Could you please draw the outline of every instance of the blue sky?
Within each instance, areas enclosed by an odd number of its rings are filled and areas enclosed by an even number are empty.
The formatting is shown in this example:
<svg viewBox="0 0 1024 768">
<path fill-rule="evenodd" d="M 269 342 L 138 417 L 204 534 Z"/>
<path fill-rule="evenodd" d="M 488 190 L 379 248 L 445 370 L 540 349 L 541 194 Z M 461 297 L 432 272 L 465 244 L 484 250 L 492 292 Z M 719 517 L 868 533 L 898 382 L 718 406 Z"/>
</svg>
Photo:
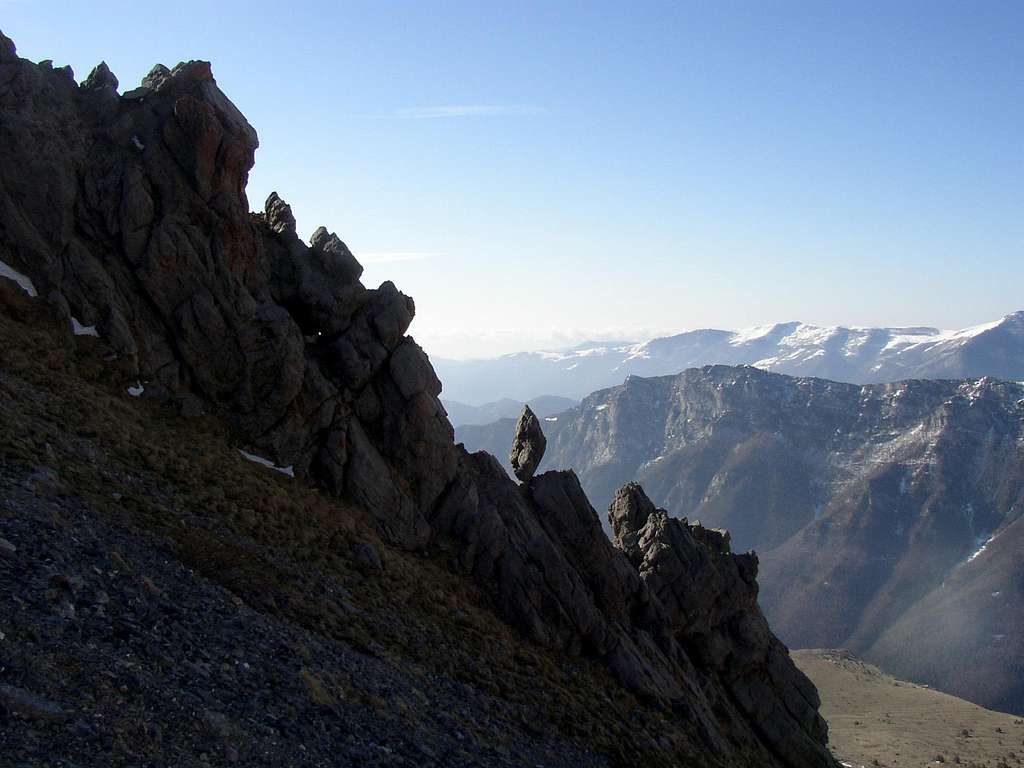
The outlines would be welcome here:
<svg viewBox="0 0 1024 768">
<path fill-rule="evenodd" d="M 324 224 L 341 236 L 366 266 L 365 283 L 391 279 L 418 302 L 412 334 L 435 356 L 478 356 L 602 337 L 639 337 L 697 327 L 731 328 L 796 319 L 822 324 L 967 326 L 1024 307 L 1024 2 L 408 3 L 259 2 L 75 3 L 0 0 L 0 27 L 27 57 L 71 64 L 80 78 L 104 58 L 127 88 L 137 83 L 154 62 L 212 59 L 218 83 L 254 124 L 262 140 L 249 190 L 254 209 L 275 189 L 293 206 L 302 235 Z"/>
</svg>

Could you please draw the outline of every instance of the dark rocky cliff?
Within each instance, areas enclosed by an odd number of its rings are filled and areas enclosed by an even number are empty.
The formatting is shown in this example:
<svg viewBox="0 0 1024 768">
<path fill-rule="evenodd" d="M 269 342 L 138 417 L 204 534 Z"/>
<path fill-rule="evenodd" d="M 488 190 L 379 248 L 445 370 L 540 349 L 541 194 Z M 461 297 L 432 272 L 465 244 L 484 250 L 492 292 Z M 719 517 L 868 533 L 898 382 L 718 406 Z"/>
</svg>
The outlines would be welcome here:
<svg viewBox="0 0 1024 768">
<path fill-rule="evenodd" d="M 204 411 L 228 424 L 236 442 L 370 515 L 386 544 L 408 552 L 444 552 L 455 570 L 470 577 L 488 596 L 497 613 L 547 650 L 596 659 L 647 705 L 673 713 L 694 760 L 749 765 L 830 766 L 816 693 L 769 631 L 756 605 L 756 563 L 686 529 L 638 521 L 655 553 L 668 549 L 687 569 L 645 567 L 649 552 L 628 554 L 609 541 L 573 472 L 548 472 L 519 487 L 491 457 L 458 448 L 438 396 L 442 388 L 424 352 L 405 334 L 415 314 L 414 303 L 388 282 L 373 290 L 360 284 L 361 267 L 340 239 L 321 227 L 307 246 L 298 239 L 290 209 L 275 193 L 260 214 L 250 215 L 244 189 L 257 144 L 256 133 L 217 86 L 205 61 L 153 68 L 140 87 L 119 95 L 116 77 L 102 64 L 79 86 L 68 69 L 18 59 L 13 43 L 0 35 L 0 258 L 9 273 L 31 281 L 31 294 L 4 302 L 14 318 L 44 309 L 61 330 L 67 355 L 81 345 L 102 344 L 111 376 L 140 383 L 133 390 L 189 416 Z M 667 583 L 676 597 L 670 602 L 659 594 Z M 0 278 L 8 295 L 17 288 Z"/>
</svg>

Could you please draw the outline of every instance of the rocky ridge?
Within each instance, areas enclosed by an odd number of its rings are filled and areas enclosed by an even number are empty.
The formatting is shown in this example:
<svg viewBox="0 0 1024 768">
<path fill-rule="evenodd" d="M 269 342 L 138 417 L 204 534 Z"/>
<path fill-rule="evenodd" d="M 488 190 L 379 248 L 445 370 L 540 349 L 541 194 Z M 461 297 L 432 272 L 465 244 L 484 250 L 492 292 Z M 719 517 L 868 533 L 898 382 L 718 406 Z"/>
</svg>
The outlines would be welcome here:
<svg viewBox="0 0 1024 768">
<path fill-rule="evenodd" d="M 119 95 L 117 78 L 101 64 L 78 86 L 69 69 L 20 60 L 10 39 L 0 37 L 0 261 L 33 289 L 27 294 L 1 278 L 12 318 L 31 312 L 23 302 L 47 308 L 67 353 L 100 339 L 106 350 L 105 368 L 135 394 L 175 407 L 184 419 L 204 412 L 225 421 L 240 446 L 368 513 L 384 543 L 406 551 L 440 550 L 490 596 L 498 613 L 546 649 L 601 659 L 623 686 L 654 706 L 669 708 L 693 737 L 693 755 L 724 763 L 831 766 L 813 689 L 782 652 L 757 611 L 753 564 L 692 537 L 676 537 L 687 553 L 728 587 L 706 598 L 715 617 L 713 641 L 668 610 L 627 556 L 609 541 L 573 472 L 547 472 L 517 487 L 491 456 L 461 450 L 438 398 L 442 388 L 423 350 L 406 334 L 416 306 L 389 282 L 370 290 L 360 284 L 361 266 L 339 238 L 321 227 L 306 245 L 298 239 L 291 210 L 278 194 L 270 195 L 261 214 L 250 215 L 244 188 L 258 142 L 255 131 L 217 86 L 206 61 L 155 67 L 138 88 Z M 667 533 L 658 546 L 677 546 Z"/>
<path fill-rule="evenodd" d="M 780 375 L 748 367 L 709 366 L 669 377 L 629 378 L 624 385 L 592 394 L 578 407 L 544 423 L 550 443 L 541 469 L 574 466 L 588 494 L 600 504 L 611 500 L 622 483 L 634 479 L 674 514 L 729 529 L 738 547 L 756 549 L 762 557 L 761 602 L 774 630 L 792 647 L 850 647 L 891 671 L 992 707 L 1024 713 L 1021 676 L 1024 599 L 1017 574 L 1024 498 L 1024 385 L 987 378 L 967 381 L 921 380 L 862 386 Z M 463 427 L 456 433 L 469 447 L 485 449 L 508 441 L 512 423 L 506 421 L 487 427 Z"/>
</svg>

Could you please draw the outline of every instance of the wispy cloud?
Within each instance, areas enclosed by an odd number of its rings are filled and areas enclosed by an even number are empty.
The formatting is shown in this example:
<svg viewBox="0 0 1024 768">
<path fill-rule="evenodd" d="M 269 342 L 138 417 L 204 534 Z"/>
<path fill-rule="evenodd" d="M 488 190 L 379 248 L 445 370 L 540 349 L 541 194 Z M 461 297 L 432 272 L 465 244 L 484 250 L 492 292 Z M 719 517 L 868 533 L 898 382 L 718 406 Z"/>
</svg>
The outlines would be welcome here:
<svg viewBox="0 0 1024 768">
<path fill-rule="evenodd" d="M 436 119 L 477 117 L 524 116 L 544 114 L 546 110 L 542 107 L 527 105 L 498 105 L 494 104 L 482 105 L 461 105 L 427 106 L 399 109 L 395 111 L 394 116 L 401 119 Z"/>
<path fill-rule="evenodd" d="M 364 265 L 371 264 L 380 264 L 402 262 L 419 261 L 438 257 L 444 255 L 440 252 L 418 251 L 394 251 L 392 252 L 361 252 L 356 254 L 357 259 Z"/>
</svg>

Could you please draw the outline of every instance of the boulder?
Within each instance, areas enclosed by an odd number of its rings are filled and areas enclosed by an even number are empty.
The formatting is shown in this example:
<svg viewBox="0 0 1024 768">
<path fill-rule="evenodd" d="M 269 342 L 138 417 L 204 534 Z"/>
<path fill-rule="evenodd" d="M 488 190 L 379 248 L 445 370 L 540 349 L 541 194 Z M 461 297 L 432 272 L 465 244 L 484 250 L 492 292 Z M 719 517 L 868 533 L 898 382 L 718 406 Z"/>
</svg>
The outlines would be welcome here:
<svg viewBox="0 0 1024 768">
<path fill-rule="evenodd" d="M 510 455 L 510 463 L 517 478 L 524 483 L 529 482 L 541 461 L 546 447 L 546 441 L 539 420 L 528 405 L 524 405 L 523 411 L 517 423 Z"/>
</svg>

